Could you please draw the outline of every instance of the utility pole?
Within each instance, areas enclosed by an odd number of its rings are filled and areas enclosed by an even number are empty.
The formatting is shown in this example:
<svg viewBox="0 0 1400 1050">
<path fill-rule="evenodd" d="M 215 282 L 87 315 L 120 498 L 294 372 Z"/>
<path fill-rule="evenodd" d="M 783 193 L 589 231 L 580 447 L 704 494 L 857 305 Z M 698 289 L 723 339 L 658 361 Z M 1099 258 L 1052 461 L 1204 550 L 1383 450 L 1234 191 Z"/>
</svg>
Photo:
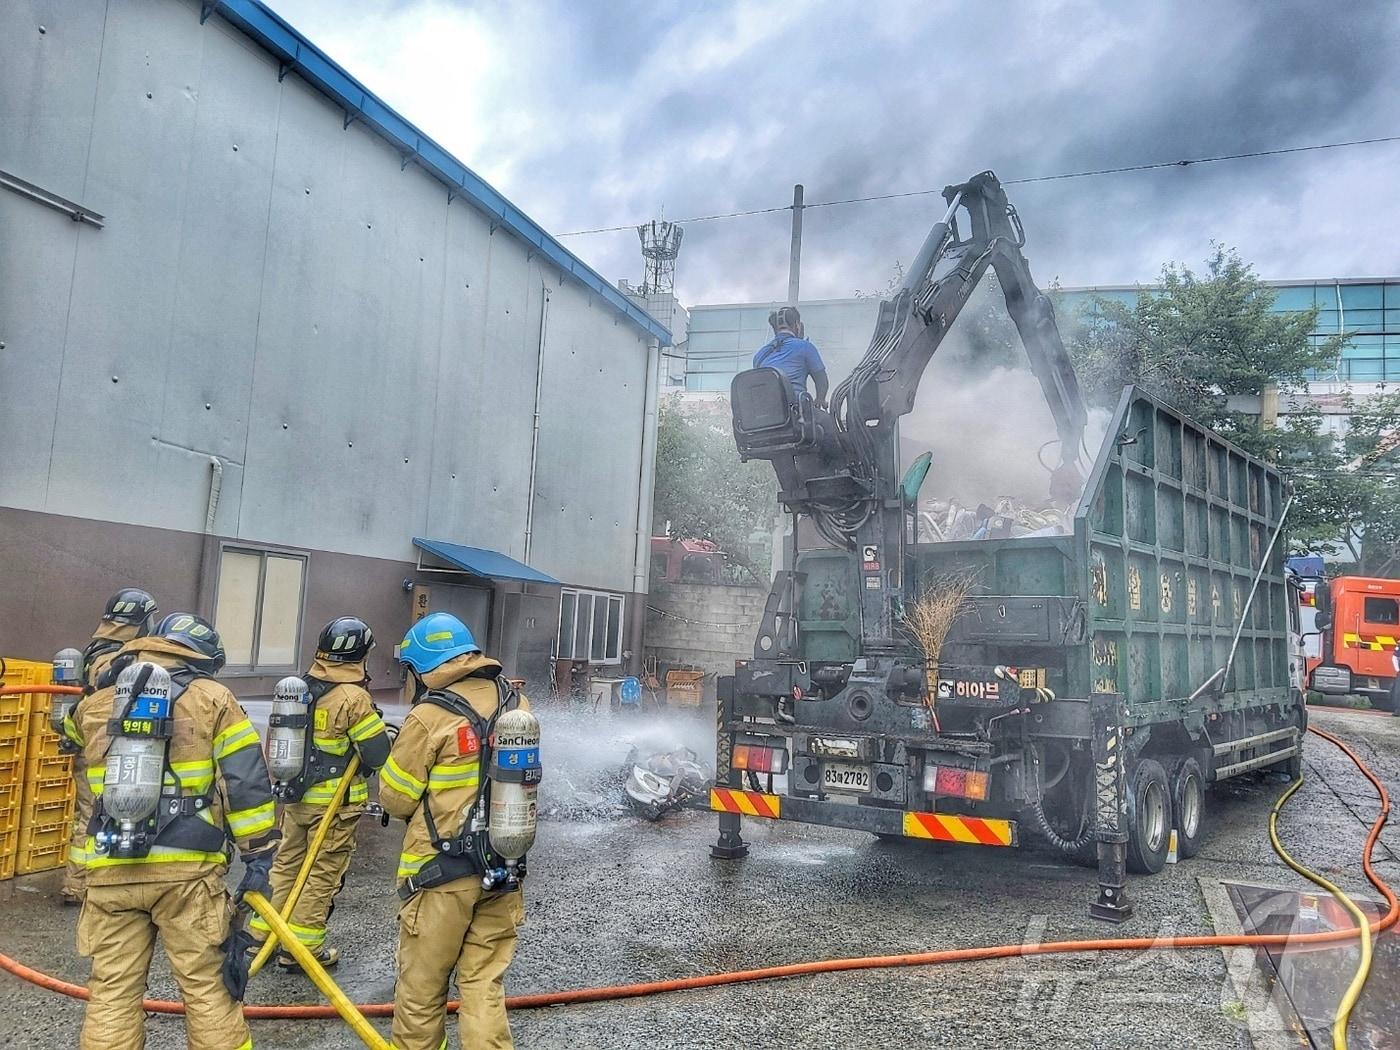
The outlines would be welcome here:
<svg viewBox="0 0 1400 1050">
<path fill-rule="evenodd" d="M 795 184 L 793 196 L 790 264 L 787 303 L 796 307 L 799 299 L 800 270 L 804 189 L 803 184 Z"/>
</svg>

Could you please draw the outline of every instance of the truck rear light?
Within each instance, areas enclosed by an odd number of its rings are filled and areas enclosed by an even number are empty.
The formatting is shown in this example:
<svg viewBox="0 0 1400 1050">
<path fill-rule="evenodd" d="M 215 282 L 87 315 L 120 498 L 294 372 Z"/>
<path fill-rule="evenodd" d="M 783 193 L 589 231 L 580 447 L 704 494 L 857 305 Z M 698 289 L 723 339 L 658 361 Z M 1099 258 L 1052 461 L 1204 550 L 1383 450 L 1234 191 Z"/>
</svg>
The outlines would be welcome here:
<svg viewBox="0 0 1400 1050">
<path fill-rule="evenodd" d="M 947 766 L 927 766 L 924 771 L 923 780 L 924 791 L 930 794 L 950 796 L 982 801 L 988 797 L 989 781 L 987 773 L 979 771 Z"/>
<path fill-rule="evenodd" d="M 786 749 L 750 744 L 736 744 L 731 755 L 731 769 L 778 774 L 786 773 L 788 766 L 788 753 Z"/>
</svg>

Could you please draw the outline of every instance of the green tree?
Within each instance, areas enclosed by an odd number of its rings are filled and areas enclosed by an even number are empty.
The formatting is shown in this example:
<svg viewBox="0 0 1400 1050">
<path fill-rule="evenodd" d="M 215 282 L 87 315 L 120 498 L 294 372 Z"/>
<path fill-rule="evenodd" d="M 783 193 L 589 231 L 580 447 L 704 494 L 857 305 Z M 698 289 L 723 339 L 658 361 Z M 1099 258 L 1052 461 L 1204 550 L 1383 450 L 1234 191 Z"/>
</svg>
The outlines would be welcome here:
<svg viewBox="0 0 1400 1050">
<path fill-rule="evenodd" d="M 716 542 L 731 563 L 760 586 L 769 585 L 771 556 L 755 552 L 754 533 L 770 533 L 778 509 L 776 480 L 771 465 L 765 461 L 741 462 L 734 444 L 727 401 L 684 404 L 677 395 L 663 399 L 659 410 L 653 533 L 683 539 L 701 539 Z"/>
<path fill-rule="evenodd" d="M 1400 435 L 1400 395 L 1381 395 L 1362 402 L 1345 393 L 1336 409 L 1351 418 L 1343 437 L 1325 428 L 1323 415 L 1301 393 L 1309 371 L 1330 366 L 1346 341 L 1340 336 L 1313 343 L 1318 311 L 1275 312 L 1274 293 L 1234 251 L 1215 246 L 1202 274 L 1173 264 L 1163 268 L 1160 289 L 1143 290 L 1133 306 L 1098 297 L 1076 317 L 1060 318 L 1087 400 L 1109 408 L 1123 387 L 1131 382 L 1145 388 L 1248 450 L 1283 467 L 1294 479 L 1297 500 L 1289 521 L 1293 549 L 1349 556 L 1364 572 L 1400 566 L 1400 506 L 1393 435 Z M 1241 402 L 1262 397 L 1271 385 L 1291 404 L 1284 426 L 1265 425 L 1258 411 L 1241 411 Z"/>
<path fill-rule="evenodd" d="M 1132 383 L 1143 387 L 1197 419 L 1247 444 L 1259 429 L 1258 416 L 1231 410 L 1229 399 L 1238 395 L 1259 396 L 1271 385 L 1285 391 L 1300 388 L 1310 370 L 1324 367 L 1334 360 L 1343 343 L 1339 336 L 1315 346 L 1309 336 L 1316 326 L 1317 311 L 1274 312 L 1274 293 L 1233 250 L 1215 245 L 1203 274 L 1172 263 L 1162 269 L 1160 290 L 1144 290 L 1132 306 L 1100 297 L 1066 325 L 1070 330 L 1069 346 L 1087 399 L 1103 405 L 1114 404 L 1123 386 Z"/>
</svg>

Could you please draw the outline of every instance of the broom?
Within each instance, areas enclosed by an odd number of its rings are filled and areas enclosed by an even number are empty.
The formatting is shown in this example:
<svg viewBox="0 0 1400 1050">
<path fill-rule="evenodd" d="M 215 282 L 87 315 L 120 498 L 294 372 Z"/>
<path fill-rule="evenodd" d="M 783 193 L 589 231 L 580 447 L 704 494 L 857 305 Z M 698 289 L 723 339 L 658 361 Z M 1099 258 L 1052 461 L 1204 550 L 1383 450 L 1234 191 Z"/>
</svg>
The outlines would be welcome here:
<svg viewBox="0 0 1400 1050">
<path fill-rule="evenodd" d="M 926 657 L 928 684 L 927 706 L 936 732 L 942 732 L 933 702 L 936 694 L 937 674 L 941 650 L 955 620 L 966 608 L 978 573 L 974 570 L 939 574 L 927 578 L 925 587 L 919 597 L 905 606 L 903 620 L 905 629 Z"/>
</svg>

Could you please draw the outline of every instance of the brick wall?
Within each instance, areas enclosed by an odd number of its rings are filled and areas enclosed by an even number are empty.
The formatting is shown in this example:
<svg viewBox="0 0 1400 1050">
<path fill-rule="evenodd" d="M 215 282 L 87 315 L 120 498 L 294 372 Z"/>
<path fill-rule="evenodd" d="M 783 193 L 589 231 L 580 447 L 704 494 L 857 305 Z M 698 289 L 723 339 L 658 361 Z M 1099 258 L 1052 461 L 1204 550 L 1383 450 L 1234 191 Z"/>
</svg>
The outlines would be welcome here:
<svg viewBox="0 0 1400 1050">
<path fill-rule="evenodd" d="M 662 677 L 668 667 L 687 665 L 707 672 L 706 695 L 713 695 L 713 675 L 732 672 L 735 659 L 752 656 L 754 640 L 768 593 L 766 588 L 694 584 L 669 584 L 653 582 L 647 601 L 648 606 L 644 647 L 646 655 L 656 659 Z"/>
</svg>

